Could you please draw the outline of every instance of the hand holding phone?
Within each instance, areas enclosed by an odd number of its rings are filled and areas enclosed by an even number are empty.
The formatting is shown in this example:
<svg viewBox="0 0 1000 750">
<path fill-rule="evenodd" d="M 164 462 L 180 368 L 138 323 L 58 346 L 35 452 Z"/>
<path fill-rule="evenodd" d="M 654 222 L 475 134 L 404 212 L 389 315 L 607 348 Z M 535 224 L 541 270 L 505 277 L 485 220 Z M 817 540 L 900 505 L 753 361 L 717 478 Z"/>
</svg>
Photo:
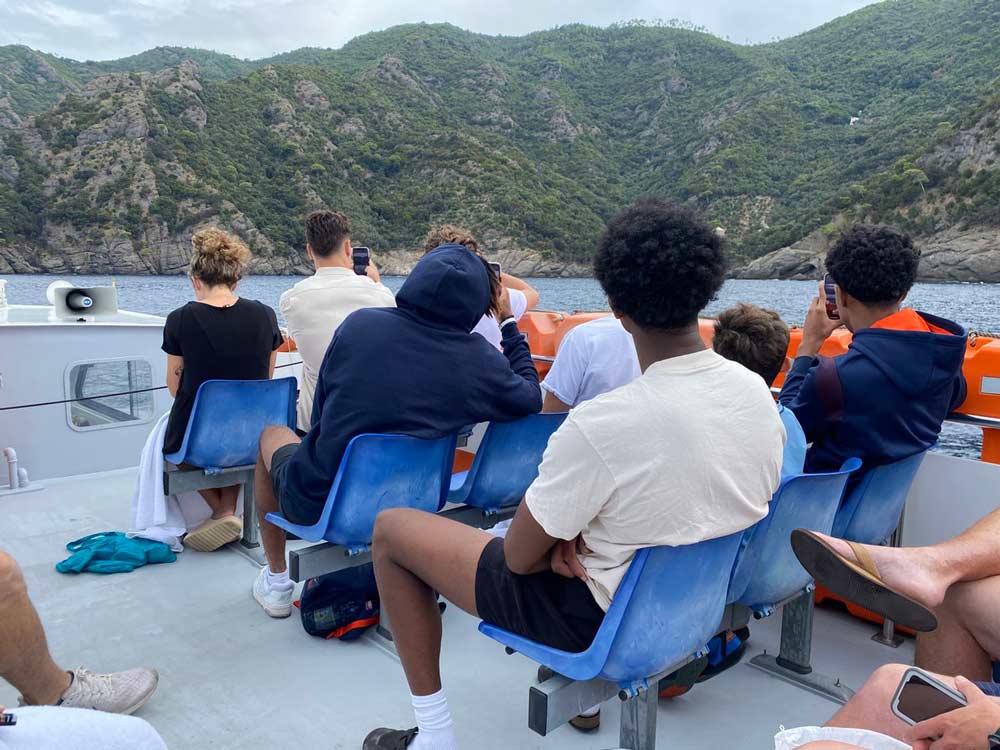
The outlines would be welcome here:
<svg viewBox="0 0 1000 750">
<path fill-rule="evenodd" d="M 352 247 L 352 254 L 354 270 L 357 275 L 367 276 L 367 268 L 370 262 L 370 249 L 366 246 Z"/>
<path fill-rule="evenodd" d="M 831 275 L 827 273 L 824 280 L 824 290 L 826 301 L 826 306 L 827 316 L 832 320 L 840 320 L 840 315 L 838 309 L 836 295 L 836 285 Z"/>
<path fill-rule="evenodd" d="M 500 262 L 489 262 L 490 267 L 496 275 L 498 279 L 502 279 L 502 268 Z"/>
<path fill-rule="evenodd" d="M 965 696 L 924 671 L 914 667 L 905 672 L 892 702 L 892 712 L 905 723 L 912 726 L 949 712 L 965 707 L 967 703 Z"/>
</svg>

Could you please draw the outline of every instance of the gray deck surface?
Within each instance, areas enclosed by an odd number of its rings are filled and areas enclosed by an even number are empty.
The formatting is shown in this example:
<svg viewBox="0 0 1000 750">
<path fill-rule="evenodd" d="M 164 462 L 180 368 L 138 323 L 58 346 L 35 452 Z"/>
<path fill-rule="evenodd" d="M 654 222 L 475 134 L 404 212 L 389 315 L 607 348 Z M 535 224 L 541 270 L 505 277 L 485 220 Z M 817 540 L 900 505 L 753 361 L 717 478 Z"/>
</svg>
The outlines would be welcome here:
<svg viewBox="0 0 1000 750">
<path fill-rule="evenodd" d="M 131 574 L 63 576 L 53 566 L 66 556 L 64 543 L 90 533 L 126 527 L 134 473 L 130 471 L 48 482 L 44 491 L 0 497 L 0 546 L 19 560 L 48 633 L 53 655 L 66 668 L 83 665 L 102 672 L 149 664 L 161 672 L 160 690 L 139 715 L 151 722 L 174 750 L 201 748 L 253 750 L 266 748 L 357 749 L 368 730 L 377 726 L 409 727 L 413 721 L 405 682 L 399 664 L 372 638 L 353 643 L 326 642 L 304 634 L 296 614 L 286 620 L 270 620 L 252 600 L 250 591 L 257 569 L 246 559 L 229 550 L 208 554 L 184 551 L 176 563 L 143 568 Z M 617 747 L 617 700 L 606 703 L 601 731 L 587 736 L 565 726 L 544 739 L 527 729 L 527 693 L 537 667 L 521 656 L 507 656 L 499 645 L 478 634 L 476 621 L 450 606 L 445 615 L 443 677 L 462 747 L 486 750 L 520 748 L 595 750 Z M 659 704 L 658 748 L 770 750 L 777 727 L 823 723 L 836 705 L 770 676 L 744 663 L 679 699 Z M 855 689 L 879 663 L 913 659 L 910 641 L 895 651 L 870 641 L 874 627 L 822 608 L 817 613 L 813 663 L 816 670 L 841 677 Z M 752 625 L 751 654 L 777 651 L 780 616 Z M 0 680 L 0 704 L 15 705 L 16 691 Z"/>
</svg>

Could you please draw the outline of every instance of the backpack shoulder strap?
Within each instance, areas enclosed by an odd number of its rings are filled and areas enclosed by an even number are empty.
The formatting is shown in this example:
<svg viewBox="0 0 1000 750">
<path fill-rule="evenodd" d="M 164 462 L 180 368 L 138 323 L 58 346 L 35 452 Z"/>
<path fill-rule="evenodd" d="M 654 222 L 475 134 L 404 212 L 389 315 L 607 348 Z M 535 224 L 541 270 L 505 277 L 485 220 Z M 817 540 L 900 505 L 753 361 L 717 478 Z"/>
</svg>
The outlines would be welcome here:
<svg viewBox="0 0 1000 750">
<path fill-rule="evenodd" d="M 844 399 L 841 381 L 833 358 L 825 357 L 820 357 L 815 373 L 815 382 L 828 420 L 835 422 L 841 421 L 844 415 Z"/>
</svg>

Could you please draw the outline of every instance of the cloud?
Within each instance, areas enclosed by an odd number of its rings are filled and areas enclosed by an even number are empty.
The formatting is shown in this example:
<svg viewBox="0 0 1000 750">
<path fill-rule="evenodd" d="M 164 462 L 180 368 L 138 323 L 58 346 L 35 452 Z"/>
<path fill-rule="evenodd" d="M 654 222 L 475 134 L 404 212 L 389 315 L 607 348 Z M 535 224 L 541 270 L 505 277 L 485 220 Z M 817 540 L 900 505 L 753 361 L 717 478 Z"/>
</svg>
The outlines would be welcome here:
<svg viewBox="0 0 1000 750">
<path fill-rule="evenodd" d="M 735 42 L 758 42 L 793 35 L 874 2 L 870 0 L 708 0 L 695 4 L 685 0 L 558 0 L 510 0 L 503 2 L 477 0 L 385 0 L 376 3 L 371 0 L 0 0 L 0 43 L 21 43 L 76 59 L 107 59 L 133 54 L 158 45 L 203 47 L 254 59 L 304 46 L 338 47 L 360 34 L 412 21 L 447 22 L 482 33 L 521 34 L 574 22 L 602 25 L 639 18 L 650 20 L 676 18 L 704 27 Z"/>
</svg>

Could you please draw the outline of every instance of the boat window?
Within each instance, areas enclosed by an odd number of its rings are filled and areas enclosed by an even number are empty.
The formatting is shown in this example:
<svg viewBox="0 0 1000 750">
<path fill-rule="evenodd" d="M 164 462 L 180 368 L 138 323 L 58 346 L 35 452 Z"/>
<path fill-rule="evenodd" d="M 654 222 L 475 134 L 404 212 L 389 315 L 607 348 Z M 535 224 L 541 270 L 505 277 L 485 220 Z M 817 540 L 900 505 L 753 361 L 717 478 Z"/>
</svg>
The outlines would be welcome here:
<svg viewBox="0 0 1000 750">
<path fill-rule="evenodd" d="M 118 359 L 97 361 L 75 364 L 70 368 L 67 381 L 67 399 L 73 399 L 68 405 L 68 418 L 71 428 L 79 431 L 133 424 L 149 421 L 154 415 L 154 393 L 148 389 L 152 388 L 152 367 L 149 361 L 142 359 Z"/>
</svg>

